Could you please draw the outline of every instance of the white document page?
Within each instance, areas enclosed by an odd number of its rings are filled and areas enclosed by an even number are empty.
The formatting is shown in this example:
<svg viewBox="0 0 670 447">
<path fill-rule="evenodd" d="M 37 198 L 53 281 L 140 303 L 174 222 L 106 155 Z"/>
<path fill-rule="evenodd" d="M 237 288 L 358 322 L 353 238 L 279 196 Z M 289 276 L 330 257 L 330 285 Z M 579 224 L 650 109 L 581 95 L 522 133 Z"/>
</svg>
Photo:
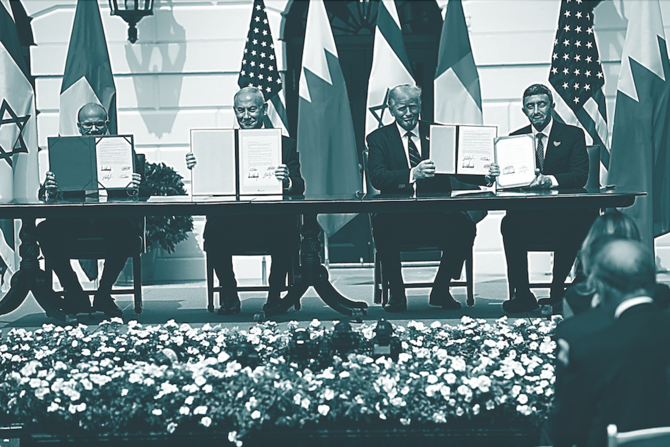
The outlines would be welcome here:
<svg viewBox="0 0 670 447">
<path fill-rule="evenodd" d="M 273 194 L 282 194 L 283 188 L 282 182 L 277 179 L 274 174 L 282 159 L 282 150 L 281 129 L 256 129 L 252 130 L 239 130 L 239 150 L 240 164 L 239 168 L 240 182 L 240 195 Z"/>
<path fill-rule="evenodd" d="M 468 126 L 460 125 L 458 131 L 458 155 L 457 174 L 488 175 L 490 166 L 494 159 L 494 141 L 497 135 L 497 127 L 491 126 Z"/>
<path fill-rule="evenodd" d="M 131 137 L 119 136 L 105 136 L 101 137 L 96 137 L 96 158 L 98 183 L 105 189 L 125 189 L 130 183 L 132 179 L 133 169 L 133 146 Z"/>
<path fill-rule="evenodd" d="M 429 134 L 430 144 L 430 159 L 434 162 L 436 169 L 435 174 L 456 174 L 456 132 L 457 126 L 449 125 L 431 125 Z"/>
<path fill-rule="evenodd" d="M 535 177 L 535 143 L 531 134 L 514 136 L 497 138 L 495 144 L 495 158 L 500 170 L 500 175 L 497 179 L 497 183 L 500 188 L 519 187 L 529 186 Z"/>
<path fill-rule="evenodd" d="M 236 195 L 235 160 L 235 131 L 231 129 L 191 129 L 191 151 L 196 157 L 196 163 L 192 175 L 193 181 L 191 187 L 193 195 Z"/>
</svg>

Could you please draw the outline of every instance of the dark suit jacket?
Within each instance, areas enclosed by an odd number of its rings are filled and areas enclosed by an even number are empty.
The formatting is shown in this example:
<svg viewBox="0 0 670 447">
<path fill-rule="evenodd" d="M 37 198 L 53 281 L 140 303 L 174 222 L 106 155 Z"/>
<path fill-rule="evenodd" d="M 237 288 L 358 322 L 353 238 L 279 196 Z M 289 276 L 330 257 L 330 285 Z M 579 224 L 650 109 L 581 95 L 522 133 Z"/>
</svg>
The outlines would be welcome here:
<svg viewBox="0 0 670 447">
<path fill-rule="evenodd" d="M 383 193 L 388 194 L 414 194 L 414 189 L 409 180 L 410 167 L 407 160 L 400 133 L 395 122 L 370 133 L 366 138 L 369 152 L 368 161 L 368 172 L 372 185 Z M 437 174 L 432 178 L 416 180 L 417 193 L 451 192 L 451 175 Z M 422 160 L 430 159 L 430 146 L 429 133 L 430 123 L 419 121 L 419 137 L 421 142 Z M 482 185 L 486 184 L 484 177 L 459 175 L 458 180 L 473 184 Z"/>
<path fill-rule="evenodd" d="M 544 175 L 553 175 L 556 179 L 560 188 L 574 189 L 583 188 L 587 182 L 589 162 L 583 130 L 577 127 L 560 123 L 554 119 L 549 139 L 545 143 L 546 148 L 544 166 Z M 510 134 L 514 135 L 531 134 L 531 124 Z"/>
<path fill-rule="evenodd" d="M 556 371 L 564 377 L 557 377 L 557 388 L 552 410 L 546 429 L 555 446 L 606 446 L 606 425 L 614 423 L 621 432 L 645 428 L 670 425 L 670 388 L 668 384 L 670 361 L 670 314 L 663 312 L 654 304 L 642 304 L 628 309 L 616 320 L 570 346 L 568 367 Z"/>
<path fill-rule="evenodd" d="M 305 182 L 301 175 L 299 156 L 296 147 L 296 140 L 282 135 L 282 159 L 284 164 L 286 164 L 289 170 L 289 177 L 291 178 L 292 186 L 291 190 L 287 192 L 285 190 L 284 195 L 302 195 L 305 190 Z"/>
</svg>

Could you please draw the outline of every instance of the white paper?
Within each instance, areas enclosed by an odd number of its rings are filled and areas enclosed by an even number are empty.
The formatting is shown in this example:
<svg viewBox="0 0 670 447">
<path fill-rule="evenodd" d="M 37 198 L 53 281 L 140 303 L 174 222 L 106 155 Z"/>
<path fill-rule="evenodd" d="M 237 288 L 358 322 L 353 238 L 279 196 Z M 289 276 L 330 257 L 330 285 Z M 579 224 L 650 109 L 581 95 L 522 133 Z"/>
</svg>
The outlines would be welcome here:
<svg viewBox="0 0 670 447">
<path fill-rule="evenodd" d="M 196 159 L 196 164 L 193 170 L 193 182 L 191 186 L 193 195 L 236 195 L 235 160 L 235 131 L 231 129 L 191 129 L 191 151 Z"/>
<path fill-rule="evenodd" d="M 490 166 L 494 159 L 494 141 L 497 135 L 497 127 L 489 126 L 468 126 L 460 125 L 458 132 L 458 155 L 457 174 L 488 175 Z"/>
<path fill-rule="evenodd" d="M 430 159 L 434 162 L 436 169 L 436 174 L 456 174 L 456 132 L 457 126 L 449 125 L 431 125 L 429 134 L 430 136 Z"/>
<path fill-rule="evenodd" d="M 535 177 L 535 143 L 531 134 L 497 138 L 495 142 L 495 158 L 500 170 L 500 174 L 497 179 L 498 186 L 502 188 L 513 187 L 521 187 L 530 185 Z"/>
<path fill-rule="evenodd" d="M 104 189 L 124 189 L 131 183 L 133 171 L 133 147 L 132 143 L 122 136 L 106 136 L 102 137 L 96 137 L 96 148 L 97 172 L 98 182 Z"/>
<path fill-rule="evenodd" d="M 240 182 L 240 195 L 282 194 L 283 188 L 282 182 L 275 177 L 275 171 L 281 163 L 282 157 L 281 129 L 256 129 L 252 130 L 239 130 L 239 150 L 240 164 L 239 168 Z"/>
</svg>

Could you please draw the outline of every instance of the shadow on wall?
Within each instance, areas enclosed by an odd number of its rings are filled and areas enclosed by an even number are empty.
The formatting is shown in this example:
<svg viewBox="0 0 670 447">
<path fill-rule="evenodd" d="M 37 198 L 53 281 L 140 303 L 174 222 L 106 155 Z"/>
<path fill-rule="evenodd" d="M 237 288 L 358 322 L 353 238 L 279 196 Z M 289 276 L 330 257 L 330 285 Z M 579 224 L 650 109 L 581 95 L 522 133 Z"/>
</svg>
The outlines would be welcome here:
<svg viewBox="0 0 670 447">
<path fill-rule="evenodd" d="M 133 79 L 140 114 L 147 127 L 148 132 L 159 138 L 171 132 L 179 107 L 179 102 L 183 79 L 182 71 L 186 60 L 186 30 L 175 20 L 172 0 L 158 0 L 155 5 L 153 18 L 156 28 L 161 30 L 157 33 L 159 44 L 144 44 L 140 43 L 133 45 L 128 43 L 125 47 L 126 57 L 131 73 L 138 73 Z M 156 75 L 163 75 L 159 83 Z"/>
</svg>

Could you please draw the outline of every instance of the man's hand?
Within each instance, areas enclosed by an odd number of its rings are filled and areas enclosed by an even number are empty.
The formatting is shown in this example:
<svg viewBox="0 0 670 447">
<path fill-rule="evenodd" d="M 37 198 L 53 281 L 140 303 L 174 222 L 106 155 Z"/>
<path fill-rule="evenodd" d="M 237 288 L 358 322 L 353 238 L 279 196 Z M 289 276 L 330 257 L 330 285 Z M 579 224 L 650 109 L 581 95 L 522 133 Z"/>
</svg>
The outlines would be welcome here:
<svg viewBox="0 0 670 447">
<path fill-rule="evenodd" d="M 435 176 L 435 164 L 430 160 L 424 160 L 414 168 L 414 179 L 417 180 L 427 178 L 431 178 Z"/>
<path fill-rule="evenodd" d="M 185 157 L 186 159 L 186 163 L 187 167 L 189 170 L 193 168 L 196 164 L 197 162 L 194 154 L 189 152 L 190 153 L 187 153 Z"/>
<path fill-rule="evenodd" d="M 141 174 L 137 173 L 133 173 L 132 178 L 129 185 L 128 185 L 126 189 L 129 194 L 132 195 L 136 195 L 139 191 L 140 185 L 142 178 Z"/>
<path fill-rule="evenodd" d="M 488 185 L 493 185 L 500 174 L 500 170 L 498 165 L 495 163 L 491 163 L 489 170 L 489 174 L 485 176 Z"/>
<path fill-rule="evenodd" d="M 277 167 L 275 171 L 275 177 L 283 183 L 284 188 L 288 188 L 289 184 L 289 170 L 287 166 L 288 165 L 282 164 Z"/>
<path fill-rule="evenodd" d="M 57 193 L 57 185 L 55 175 L 53 172 L 49 171 L 46 174 L 45 186 L 47 193 L 51 196 L 55 196 Z"/>
<path fill-rule="evenodd" d="M 543 176 L 538 168 L 535 171 L 536 178 L 529 185 L 531 189 L 550 189 L 552 185 L 552 182 L 550 178 L 544 175 Z"/>
</svg>

